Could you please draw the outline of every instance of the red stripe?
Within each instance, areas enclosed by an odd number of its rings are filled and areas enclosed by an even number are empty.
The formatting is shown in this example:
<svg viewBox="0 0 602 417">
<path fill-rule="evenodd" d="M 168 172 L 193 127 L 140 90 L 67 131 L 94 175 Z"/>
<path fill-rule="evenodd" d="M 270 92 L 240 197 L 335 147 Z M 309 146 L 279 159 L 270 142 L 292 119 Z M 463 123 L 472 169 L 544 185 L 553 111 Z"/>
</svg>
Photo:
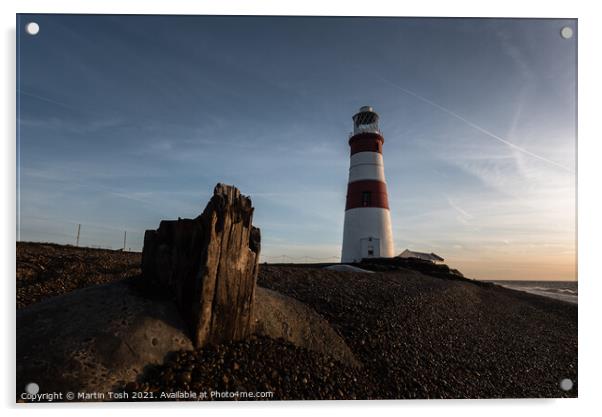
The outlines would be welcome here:
<svg viewBox="0 0 602 417">
<path fill-rule="evenodd" d="M 346 202 L 346 206 L 345 210 L 362 207 L 376 207 L 389 209 L 387 191 L 385 183 L 377 180 L 360 180 L 348 184 L 348 188 Z"/>
<path fill-rule="evenodd" d="M 384 138 L 380 135 L 375 133 L 360 133 L 350 137 L 349 144 L 351 148 L 351 155 L 360 152 L 377 152 L 382 154 L 382 146 L 384 142 Z"/>
</svg>

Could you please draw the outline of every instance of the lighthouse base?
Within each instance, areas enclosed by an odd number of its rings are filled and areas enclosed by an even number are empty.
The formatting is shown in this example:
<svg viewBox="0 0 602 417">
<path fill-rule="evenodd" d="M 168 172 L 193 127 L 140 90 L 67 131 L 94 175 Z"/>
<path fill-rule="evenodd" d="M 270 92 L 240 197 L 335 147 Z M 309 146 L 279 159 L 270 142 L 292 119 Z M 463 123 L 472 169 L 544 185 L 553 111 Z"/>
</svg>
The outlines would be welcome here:
<svg viewBox="0 0 602 417">
<path fill-rule="evenodd" d="M 342 263 L 358 262 L 363 258 L 393 257 L 395 254 L 393 242 L 390 213 L 388 209 L 375 207 L 361 207 L 347 210 L 345 214 L 343 244 L 341 260 Z"/>
</svg>

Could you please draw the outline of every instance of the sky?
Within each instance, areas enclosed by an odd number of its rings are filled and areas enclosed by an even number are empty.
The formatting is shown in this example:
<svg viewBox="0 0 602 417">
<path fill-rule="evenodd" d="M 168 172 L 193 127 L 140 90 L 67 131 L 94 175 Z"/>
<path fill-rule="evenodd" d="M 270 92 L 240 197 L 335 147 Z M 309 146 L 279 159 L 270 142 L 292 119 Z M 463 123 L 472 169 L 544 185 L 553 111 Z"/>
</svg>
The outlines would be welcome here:
<svg viewBox="0 0 602 417">
<path fill-rule="evenodd" d="M 200 215 L 217 182 L 232 184 L 251 197 L 255 207 L 254 224 L 262 230 L 262 261 L 335 262 L 340 258 L 349 160 L 348 134 L 352 129 L 352 116 L 362 105 L 371 105 L 378 112 L 385 141 L 383 150 L 396 252 L 408 249 L 437 253 L 469 277 L 481 279 L 576 280 L 576 83 L 577 29 L 575 19 L 471 19 L 178 16 L 17 15 L 17 119 L 18 240 L 75 244 L 77 224 L 81 224 L 80 245 L 121 248 L 127 230 L 126 247 L 141 251 L 144 230 L 157 228 L 160 220 Z M 25 32 L 26 23 L 37 21 L 41 31 L 33 37 Z M 566 40 L 559 33 L 564 26 L 572 27 L 574 36 Z"/>
</svg>

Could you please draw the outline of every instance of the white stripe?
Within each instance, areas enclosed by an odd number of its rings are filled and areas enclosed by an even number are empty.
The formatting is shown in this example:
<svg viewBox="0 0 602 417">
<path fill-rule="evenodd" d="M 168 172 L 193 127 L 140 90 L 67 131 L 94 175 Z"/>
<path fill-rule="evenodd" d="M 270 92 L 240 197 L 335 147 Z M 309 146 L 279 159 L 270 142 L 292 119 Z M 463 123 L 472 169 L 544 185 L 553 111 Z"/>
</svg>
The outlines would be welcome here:
<svg viewBox="0 0 602 417">
<path fill-rule="evenodd" d="M 360 152 L 351 156 L 351 159 L 349 173 L 349 182 L 353 182 L 363 180 L 377 180 L 386 183 L 384 169 L 384 165 L 382 155 L 376 152 Z"/>
<path fill-rule="evenodd" d="M 382 154 L 375 152 L 359 152 L 352 155 L 350 159 L 350 166 L 369 163 L 373 164 L 384 165 Z"/>
</svg>

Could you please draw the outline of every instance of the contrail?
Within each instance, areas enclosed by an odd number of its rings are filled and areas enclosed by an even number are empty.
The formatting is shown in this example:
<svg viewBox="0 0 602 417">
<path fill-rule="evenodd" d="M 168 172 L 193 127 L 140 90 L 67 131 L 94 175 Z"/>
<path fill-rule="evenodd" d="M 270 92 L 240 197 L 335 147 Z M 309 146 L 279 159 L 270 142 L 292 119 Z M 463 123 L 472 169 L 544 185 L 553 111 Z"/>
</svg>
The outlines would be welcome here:
<svg viewBox="0 0 602 417">
<path fill-rule="evenodd" d="M 513 143 L 508 141 L 501 137 L 493 133 L 470 121 L 458 114 L 416 93 L 406 89 L 384 78 L 378 77 L 398 89 L 442 111 L 463 122 L 474 129 L 488 136 L 501 142 L 510 147 L 530 156 L 553 165 L 569 172 L 574 173 L 570 169 L 554 161 L 541 156 L 534 153 Z"/>
<path fill-rule="evenodd" d="M 31 97 L 54 104 L 56 104 L 69 109 L 74 109 L 74 107 L 72 107 L 64 103 L 35 94 L 25 91 L 21 89 L 18 89 L 17 92 L 24 95 Z"/>
</svg>

